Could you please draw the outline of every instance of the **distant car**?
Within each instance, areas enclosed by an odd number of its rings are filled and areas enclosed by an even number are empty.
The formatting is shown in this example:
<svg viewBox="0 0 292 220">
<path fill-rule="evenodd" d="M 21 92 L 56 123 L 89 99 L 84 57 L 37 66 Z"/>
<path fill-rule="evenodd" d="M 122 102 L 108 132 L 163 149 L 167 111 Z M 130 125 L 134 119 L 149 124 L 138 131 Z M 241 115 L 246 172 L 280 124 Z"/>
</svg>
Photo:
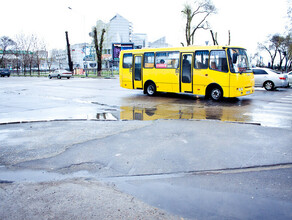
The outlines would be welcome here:
<svg viewBox="0 0 292 220">
<path fill-rule="evenodd" d="M 287 74 L 289 82 L 289 85 L 292 86 L 292 71 L 288 72 Z"/>
<path fill-rule="evenodd" d="M 282 74 L 270 69 L 266 68 L 254 68 L 253 70 L 255 82 L 255 86 L 262 87 L 264 87 L 266 90 L 271 91 L 277 88 L 282 87 L 287 87 L 289 86 L 288 77 L 286 74 Z"/>
<path fill-rule="evenodd" d="M 6 68 L 0 68 L 0 73 L 1 77 L 6 77 L 4 76 L 10 77 L 10 70 Z"/>
<path fill-rule="evenodd" d="M 54 77 L 57 77 L 58 79 L 65 78 L 70 79 L 71 76 L 72 78 L 72 72 L 65 70 L 56 70 L 53 72 L 49 73 L 48 77 L 51 79 Z"/>
</svg>

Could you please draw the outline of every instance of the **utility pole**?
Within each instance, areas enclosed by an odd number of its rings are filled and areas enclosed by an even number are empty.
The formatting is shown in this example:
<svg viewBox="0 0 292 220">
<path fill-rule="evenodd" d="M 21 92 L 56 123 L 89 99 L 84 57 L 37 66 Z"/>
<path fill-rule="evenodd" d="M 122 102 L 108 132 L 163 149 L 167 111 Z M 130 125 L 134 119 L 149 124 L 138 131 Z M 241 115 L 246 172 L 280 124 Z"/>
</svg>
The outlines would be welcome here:
<svg viewBox="0 0 292 220">
<path fill-rule="evenodd" d="M 67 45 L 67 49 L 68 59 L 68 63 L 70 71 L 73 72 L 73 63 L 71 59 L 70 45 L 69 42 L 68 33 L 69 32 L 65 31 Z"/>
</svg>

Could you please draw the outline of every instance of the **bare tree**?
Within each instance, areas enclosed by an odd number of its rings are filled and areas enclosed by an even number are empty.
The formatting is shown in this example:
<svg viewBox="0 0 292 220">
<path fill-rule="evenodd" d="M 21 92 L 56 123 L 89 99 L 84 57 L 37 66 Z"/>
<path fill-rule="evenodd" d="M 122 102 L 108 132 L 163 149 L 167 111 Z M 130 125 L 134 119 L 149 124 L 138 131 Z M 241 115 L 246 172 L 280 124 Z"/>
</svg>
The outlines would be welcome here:
<svg viewBox="0 0 292 220">
<path fill-rule="evenodd" d="M 15 46 L 14 49 L 15 47 L 14 54 L 14 68 L 16 68 L 17 72 L 18 76 L 19 75 L 19 71 L 22 65 L 21 57 L 22 57 L 21 53 L 21 49 L 19 44 L 16 40 L 15 42 Z"/>
<path fill-rule="evenodd" d="M 45 61 L 47 66 L 49 70 L 49 73 L 51 71 L 51 67 L 54 60 L 51 52 L 51 56 L 49 56 L 49 52 L 47 50 L 46 45 L 43 46 L 45 46 L 44 50 L 46 51 L 45 56 Z"/>
<path fill-rule="evenodd" d="M 286 47 L 285 42 L 286 38 L 281 36 L 280 35 L 279 42 L 279 46 L 278 51 L 280 63 L 279 64 L 279 70 L 283 69 L 282 68 L 282 65 L 285 58 L 286 52 Z"/>
<path fill-rule="evenodd" d="M 263 44 L 261 43 L 258 44 L 259 49 L 261 50 L 265 50 L 269 53 L 271 60 L 271 66 L 272 70 L 274 67 L 274 63 L 275 59 L 280 47 L 284 40 L 284 38 L 278 34 L 277 34 L 270 36 L 267 42 Z"/>
<path fill-rule="evenodd" d="M 7 50 L 12 49 L 14 48 L 12 47 L 14 47 L 16 43 L 10 38 L 6 36 L 2 36 L 0 39 L 0 47 L 2 51 L 2 53 L 0 61 L 0 66 L 4 68 L 5 66 L 6 68 L 5 55 L 7 54 Z"/>
<path fill-rule="evenodd" d="M 292 0 L 287 0 L 289 6 L 287 10 L 288 22 L 287 26 L 286 28 L 287 30 L 291 35 L 292 31 Z"/>
<path fill-rule="evenodd" d="M 209 16 L 216 13 L 216 8 L 211 1 L 212 0 L 201 0 L 199 1 L 195 1 L 195 5 L 193 10 L 193 7 L 189 4 L 185 5 L 183 10 L 181 11 L 184 16 L 186 19 L 185 35 L 186 39 L 187 46 L 194 44 L 194 36 L 196 31 L 200 29 L 208 30 L 210 27 L 207 21 L 208 16 Z M 195 25 L 191 25 L 194 20 L 196 23 Z"/>
<path fill-rule="evenodd" d="M 32 69 L 35 63 L 35 55 L 33 51 L 34 49 L 34 45 L 37 40 L 36 36 L 33 35 L 33 34 L 29 36 L 28 35 L 27 39 L 29 43 L 29 50 L 26 51 L 27 55 L 26 54 L 27 60 L 29 65 L 30 75 L 32 74 Z"/>
<path fill-rule="evenodd" d="M 27 36 L 23 34 L 21 34 L 16 36 L 16 40 L 17 46 L 19 50 L 21 63 L 22 69 L 25 76 L 25 72 L 28 67 L 30 67 L 30 71 L 31 71 L 31 67 L 32 61 L 31 63 L 32 57 L 33 55 L 31 51 L 32 47 L 32 36 Z"/>
<path fill-rule="evenodd" d="M 288 20 L 286 28 L 288 34 L 287 35 L 285 39 L 285 43 L 286 51 L 284 52 L 285 60 L 285 71 L 291 70 L 292 66 L 292 0 L 287 0 L 289 6 L 287 10 Z"/>
<path fill-rule="evenodd" d="M 105 39 L 106 27 L 103 22 L 99 20 L 98 22 L 97 20 L 96 26 L 94 26 L 92 31 L 89 35 L 93 38 L 93 40 L 95 47 L 97 62 L 97 68 L 98 76 L 101 76 L 102 66 L 102 56 L 103 44 Z"/>
<path fill-rule="evenodd" d="M 292 37 L 290 33 L 286 38 L 286 50 L 285 59 L 286 57 L 285 66 L 285 70 L 287 71 L 292 69 Z"/>
<path fill-rule="evenodd" d="M 32 48 L 34 56 L 34 61 L 37 66 L 38 70 L 38 76 L 40 76 L 40 66 L 41 64 L 45 59 L 47 55 L 46 47 L 44 41 L 39 39 L 38 37 L 34 36 L 33 35 Z"/>
</svg>

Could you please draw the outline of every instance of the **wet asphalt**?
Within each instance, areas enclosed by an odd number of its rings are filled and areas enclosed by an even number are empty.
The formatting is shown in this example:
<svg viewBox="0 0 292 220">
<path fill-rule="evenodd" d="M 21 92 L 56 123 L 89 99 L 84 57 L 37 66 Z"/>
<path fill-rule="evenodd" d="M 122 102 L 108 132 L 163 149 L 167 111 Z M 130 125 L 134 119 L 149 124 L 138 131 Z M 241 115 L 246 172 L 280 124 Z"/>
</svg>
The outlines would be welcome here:
<svg viewBox="0 0 292 220">
<path fill-rule="evenodd" d="M 273 92 L 268 92 L 258 87 L 254 95 L 233 99 L 225 99 L 219 103 L 192 95 L 160 93 L 155 97 L 148 97 L 141 91 L 127 90 L 120 88 L 118 79 L 89 79 L 51 80 L 43 78 L 20 78 L 13 77 L 1 79 L 0 94 L 0 179 L 2 183 L 41 182 L 63 181 L 74 178 L 83 178 L 89 181 L 99 181 L 111 184 L 117 189 L 153 206 L 180 217 L 192 219 L 292 219 L 292 152 L 291 148 L 292 106 L 292 89 L 279 89 Z"/>
</svg>

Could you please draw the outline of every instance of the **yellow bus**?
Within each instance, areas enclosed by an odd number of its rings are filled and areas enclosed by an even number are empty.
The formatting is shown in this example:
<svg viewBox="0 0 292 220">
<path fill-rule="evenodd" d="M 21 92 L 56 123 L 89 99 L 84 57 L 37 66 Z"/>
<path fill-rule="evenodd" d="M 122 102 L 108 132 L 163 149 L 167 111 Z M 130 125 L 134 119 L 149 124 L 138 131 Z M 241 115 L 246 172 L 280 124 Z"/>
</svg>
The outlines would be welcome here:
<svg viewBox="0 0 292 220">
<path fill-rule="evenodd" d="M 142 89 L 146 95 L 153 96 L 157 92 L 184 93 L 189 93 L 197 95 L 203 95 L 217 101 L 225 97 L 237 97 L 252 94 L 254 91 L 254 78 L 252 70 L 250 66 L 245 48 L 224 46 L 193 46 L 189 47 L 165 48 L 125 50 L 121 51 L 120 56 L 120 64 L 119 68 L 120 80 L 120 86 L 129 89 Z"/>
</svg>

